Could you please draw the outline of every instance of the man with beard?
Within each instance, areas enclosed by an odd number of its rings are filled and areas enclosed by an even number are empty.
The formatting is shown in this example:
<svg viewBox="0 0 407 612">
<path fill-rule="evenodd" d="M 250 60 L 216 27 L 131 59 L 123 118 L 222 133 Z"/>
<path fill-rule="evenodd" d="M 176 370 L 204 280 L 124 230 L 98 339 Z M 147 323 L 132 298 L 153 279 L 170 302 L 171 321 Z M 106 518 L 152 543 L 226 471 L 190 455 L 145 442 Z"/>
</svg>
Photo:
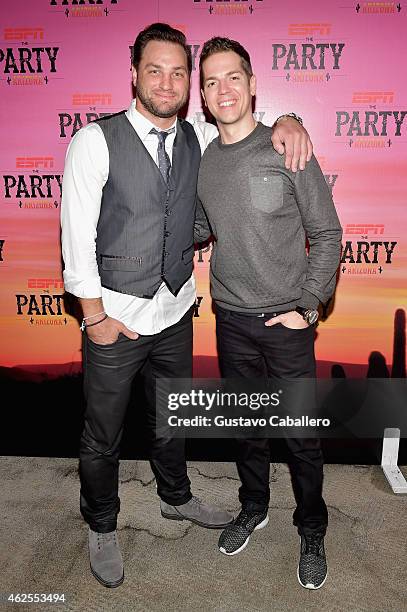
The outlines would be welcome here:
<svg viewBox="0 0 407 612">
<path fill-rule="evenodd" d="M 68 150 L 64 174 L 62 209 L 62 240 L 65 289 L 79 298 L 82 309 L 84 384 L 86 400 L 85 423 L 80 445 L 81 512 L 89 527 L 89 549 L 91 570 L 97 580 L 107 587 L 119 586 L 124 580 L 123 564 L 116 532 L 120 501 L 118 495 L 119 448 L 133 377 L 146 366 L 149 377 L 148 421 L 152 429 L 155 423 L 154 380 L 160 377 L 192 377 L 192 309 L 195 299 L 195 286 L 192 272 L 194 251 L 193 240 L 197 176 L 202 151 L 217 134 L 216 127 L 203 123 L 193 125 L 177 118 L 177 113 L 187 102 L 192 65 L 191 52 L 182 33 L 165 24 L 153 24 L 139 34 L 134 45 L 132 74 L 137 96 L 128 110 L 102 119 L 81 129 L 74 138 Z M 174 520 L 188 520 L 207 528 L 223 528 L 233 520 L 228 512 L 203 502 L 191 494 L 185 459 L 184 441 L 180 439 L 158 439 L 154 437 L 151 453 L 151 464 L 156 479 L 162 517 Z M 281 153 L 284 142 L 289 152 L 287 162 L 302 167 L 311 153 L 307 134 L 295 119 L 284 118 L 273 133 L 273 141 Z"/>
</svg>

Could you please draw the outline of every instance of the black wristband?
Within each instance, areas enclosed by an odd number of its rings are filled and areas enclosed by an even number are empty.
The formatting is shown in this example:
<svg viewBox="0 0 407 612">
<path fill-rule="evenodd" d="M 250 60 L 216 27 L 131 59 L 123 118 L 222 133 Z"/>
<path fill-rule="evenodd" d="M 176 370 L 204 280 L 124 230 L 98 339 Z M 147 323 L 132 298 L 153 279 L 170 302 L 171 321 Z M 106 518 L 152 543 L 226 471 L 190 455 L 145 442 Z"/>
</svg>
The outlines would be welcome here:
<svg viewBox="0 0 407 612">
<path fill-rule="evenodd" d="M 89 327 L 97 325 L 102 322 L 106 320 L 108 317 L 108 315 L 106 313 L 105 316 L 97 322 L 86 325 L 87 324 L 83 325 L 84 329 L 88 328 Z"/>
</svg>

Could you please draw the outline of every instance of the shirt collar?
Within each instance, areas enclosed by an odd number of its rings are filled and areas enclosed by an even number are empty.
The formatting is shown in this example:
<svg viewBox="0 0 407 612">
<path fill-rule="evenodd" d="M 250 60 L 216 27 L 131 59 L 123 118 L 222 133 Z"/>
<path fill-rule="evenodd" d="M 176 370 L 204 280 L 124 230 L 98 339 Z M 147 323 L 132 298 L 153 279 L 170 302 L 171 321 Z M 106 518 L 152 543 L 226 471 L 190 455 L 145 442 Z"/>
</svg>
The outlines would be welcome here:
<svg viewBox="0 0 407 612">
<path fill-rule="evenodd" d="M 145 141 L 150 132 L 152 128 L 160 129 L 155 125 L 148 119 L 137 110 L 135 106 L 135 100 L 133 100 L 129 108 L 126 113 L 127 117 L 135 130 L 142 141 Z M 174 137 L 177 129 L 177 120 L 175 120 L 173 125 L 171 125 L 168 129 L 174 128 Z"/>
</svg>

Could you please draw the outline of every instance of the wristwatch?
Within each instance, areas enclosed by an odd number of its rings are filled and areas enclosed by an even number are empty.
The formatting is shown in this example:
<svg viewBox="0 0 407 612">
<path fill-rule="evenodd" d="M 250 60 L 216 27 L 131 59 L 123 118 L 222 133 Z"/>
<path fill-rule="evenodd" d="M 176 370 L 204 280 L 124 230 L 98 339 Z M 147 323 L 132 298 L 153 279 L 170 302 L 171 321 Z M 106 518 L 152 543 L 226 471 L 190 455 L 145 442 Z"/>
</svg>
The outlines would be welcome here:
<svg viewBox="0 0 407 612">
<path fill-rule="evenodd" d="M 302 125 L 303 125 L 303 121 L 302 118 L 297 115 L 293 112 L 289 112 L 291 113 L 285 113 L 285 114 L 278 117 L 275 122 L 274 125 L 278 123 L 279 120 L 285 117 L 292 117 Z"/>
<path fill-rule="evenodd" d="M 297 306 L 295 310 L 295 311 L 299 313 L 308 324 L 311 325 L 315 324 L 318 320 L 319 314 L 318 310 L 314 309 L 309 309 L 298 306 Z"/>
</svg>

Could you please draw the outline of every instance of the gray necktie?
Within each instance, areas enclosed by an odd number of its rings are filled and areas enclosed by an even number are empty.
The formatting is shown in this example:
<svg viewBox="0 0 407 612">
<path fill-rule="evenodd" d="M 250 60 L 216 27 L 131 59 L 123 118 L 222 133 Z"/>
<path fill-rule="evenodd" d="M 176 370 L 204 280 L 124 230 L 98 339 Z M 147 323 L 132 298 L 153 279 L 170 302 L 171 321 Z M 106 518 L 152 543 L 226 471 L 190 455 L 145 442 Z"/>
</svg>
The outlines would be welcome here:
<svg viewBox="0 0 407 612">
<path fill-rule="evenodd" d="M 165 149 L 165 140 L 167 136 L 175 131 L 175 128 L 171 128 L 170 130 L 166 131 L 159 131 L 154 128 L 150 129 L 150 134 L 154 134 L 157 135 L 158 141 L 158 166 L 161 173 L 165 182 L 168 183 L 171 166 L 170 159 Z"/>
</svg>

